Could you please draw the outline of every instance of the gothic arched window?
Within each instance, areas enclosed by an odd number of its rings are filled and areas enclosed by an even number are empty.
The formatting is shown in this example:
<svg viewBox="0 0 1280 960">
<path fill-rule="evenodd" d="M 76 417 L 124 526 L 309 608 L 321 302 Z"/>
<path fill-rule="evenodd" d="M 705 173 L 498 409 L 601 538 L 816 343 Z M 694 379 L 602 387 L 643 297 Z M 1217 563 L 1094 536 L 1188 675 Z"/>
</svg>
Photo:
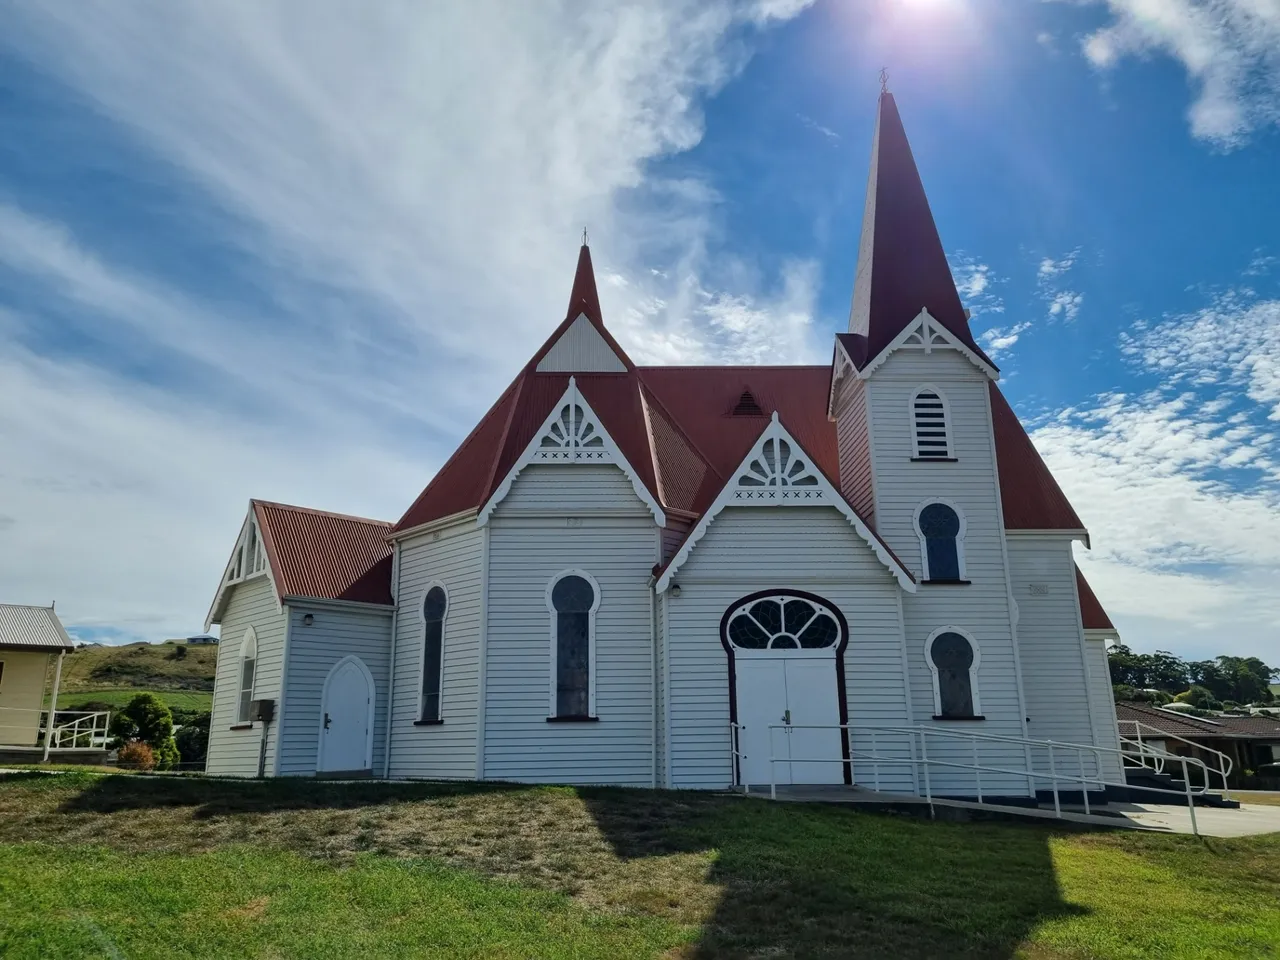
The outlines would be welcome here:
<svg viewBox="0 0 1280 960">
<path fill-rule="evenodd" d="M 550 719 L 593 719 L 595 715 L 595 615 L 600 599 L 598 586 L 590 575 L 580 571 L 566 571 L 553 580 L 548 591 L 548 604 L 552 619 L 551 646 L 552 690 Z"/>
<path fill-rule="evenodd" d="M 441 717 L 443 650 L 443 632 L 448 603 L 447 593 L 442 584 L 436 583 L 429 587 L 424 597 L 422 615 L 424 627 L 421 666 L 421 680 L 419 722 L 439 722 Z"/>
<path fill-rule="evenodd" d="M 933 633 L 926 643 L 926 658 L 933 676 L 935 699 L 935 719 L 980 719 L 978 688 L 978 648 L 971 638 L 955 627 L 944 627 Z"/>
<path fill-rule="evenodd" d="M 256 669 L 257 650 L 258 646 L 254 627 L 249 627 L 242 640 L 239 652 L 239 682 L 237 708 L 237 723 L 249 723 L 250 705 L 253 697 Z"/>
<path fill-rule="evenodd" d="M 817 598 L 798 596 L 782 591 L 772 594 L 756 595 L 730 610 L 724 627 L 727 640 L 734 648 L 750 650 L 821 649 L 835 646 L 840 642 L 841 628 L 834 611 Z"/>
<path fill-rule="evenodd" d="M 916 515 L 915 524 L 921 541 L 923 578 L 927 582 L 962 582 L 964 578 L 963 541 L 965 524 L 962 516 L 956 508 L 946 502 L 934 501 L 921 506 Z"/>
</svg>

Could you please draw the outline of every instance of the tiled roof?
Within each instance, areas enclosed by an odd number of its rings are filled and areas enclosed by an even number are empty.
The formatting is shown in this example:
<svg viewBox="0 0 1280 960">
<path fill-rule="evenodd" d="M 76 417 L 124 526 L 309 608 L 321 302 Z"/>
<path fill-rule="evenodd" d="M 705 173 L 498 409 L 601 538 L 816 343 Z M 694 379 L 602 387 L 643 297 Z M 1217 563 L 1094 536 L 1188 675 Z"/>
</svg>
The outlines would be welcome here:
<svg viewBox="0 0 1280 960">
<path fill-rule="evenodd" d="M 1077 565 L 1075 569 L 1077 586 L 1083 629 L 1088 630 L 1114 630 L 1116 629 Z"/>
<path fill-rule="evenodd" d="M 0 648 L 55 651 L 74 649 L 74 643 L 66 632 L 52 607 L 6 604 L 0 604 Z"/>
<path fill-rule="evenodd" d="M 256 500 L 253 504 L 279 597 L 293 596 L 388 605 L 392 604 L 390 588 L 391 550 L 387 537 L 391 524 L 384 522 Z"/>
<path fill-rule="evenodd" d="M 1121 702 L 1116 704 L 1117 720 L 1138 721 L 1171 735 L 1192 739 L 1223 738 L 1263 739 L 1280 742 L 1280 718 L 1219 716 L 1202 718 L 1186 715 L 1178 715 L 1143 703 Z"/>
</svg>

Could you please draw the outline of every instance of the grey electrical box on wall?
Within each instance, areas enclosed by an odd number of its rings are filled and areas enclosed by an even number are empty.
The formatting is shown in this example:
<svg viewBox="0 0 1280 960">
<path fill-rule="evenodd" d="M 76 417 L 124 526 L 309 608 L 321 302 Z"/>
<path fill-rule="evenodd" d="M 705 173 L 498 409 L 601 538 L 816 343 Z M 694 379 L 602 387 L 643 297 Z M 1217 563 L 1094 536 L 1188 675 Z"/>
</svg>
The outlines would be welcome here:
<svg viewBox="0 0 1280 960">
<path fill-rule="evenodd" d="M 249 720 L 267 723 L 274 718 L 274 707 L 275 701 L 270 699 L 251 700 L 249 707 Z"/>
</svg>

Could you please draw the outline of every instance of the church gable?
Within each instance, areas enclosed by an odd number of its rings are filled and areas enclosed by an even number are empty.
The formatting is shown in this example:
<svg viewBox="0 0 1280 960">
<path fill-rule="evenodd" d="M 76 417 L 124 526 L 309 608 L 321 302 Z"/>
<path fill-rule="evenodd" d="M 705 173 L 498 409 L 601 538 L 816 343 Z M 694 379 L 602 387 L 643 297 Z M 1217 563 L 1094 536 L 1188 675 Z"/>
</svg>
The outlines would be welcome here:
<svg viewBox="0 0 1280 960">
<path fill-rule="evenodd" d="M 535 367 L 537 372 L 625 373 L 627 366 L 584 312 L 579 315 L 551 346 Z"/>
<path fill-rule="evenodd" d="M 708 510 L 704 513 L 659 578 L 655 588 L 660 592 L 665 591 L 675 575 L 720 513 L 727 507 L 831 507 L 841 514 L 905 589 L 914 592 L 914 580 L 888 548 L 868 527 L 782 423 L 775 412 L 755 444 L 732 475 Z"/>
<path fill-rule="evenodd" d="M 956 351 L 990 379 L 998 379 L 998 371 L 981 355 L 973 350 L 960 338 L 930 314 L 927 309 L 922 309 L 915 319 L 898 334 L 884 349 L 858 371 L 857 376 L 863 379 L 868 377 L 892 355 L 901 351 L 913 352 L 928 355 L 938 351 Z M 845 357 L 849 353 L 846 347 L 841 352 Z M 849 335 L 839 335 L 842 342 Z"/>
<path fill-rule="evenodd" d="M 531 466 L 615 466 L 625 476 L 635 494 L 650 511 L 658 525 L 665 525 L 666 518 L 656 498 L 605 427 L 603 422 L 582 393 L 575 377 L 570 377 L 567 390 L 554 406 L 525 448 L 510 467 L 498 487 L 481 509 L 477 519 L 480 525 L 486 523 L 500 503 L 507 498 L 521 472 Z M 546 471 L 540 471 L 540 478 L 547 476 Z"/>
</svg>

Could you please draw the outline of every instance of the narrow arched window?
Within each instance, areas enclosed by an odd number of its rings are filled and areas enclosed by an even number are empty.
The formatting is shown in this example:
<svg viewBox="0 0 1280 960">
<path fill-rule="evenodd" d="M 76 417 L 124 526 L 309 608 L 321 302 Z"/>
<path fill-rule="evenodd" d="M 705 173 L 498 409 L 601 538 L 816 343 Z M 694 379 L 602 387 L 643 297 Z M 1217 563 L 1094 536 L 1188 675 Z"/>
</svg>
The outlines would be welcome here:
<svg viewBox="0 0 1280 960">
<path fill-rule="evenodd" d="M 421 682 L 419 722 L 438 722 L 441 718 L 443 649 L 443 632 L 448 603 L 447 594 L 442 585 L 434 584 L 428 588 L 423 601 L 422 614 L 424 629 L 421 668 Z"/>
<path fill-rule="evenodd" d="M 239 681 L 237 707 L 237 723 L 249 723 L 250 705 L 253 695 L 256 670 L 257 648 L 256 632 L 251 626 L 243 637 L 239 653 Z"/>
<path fill-rule="evenodd" d="M 579 571 L 569 571 L 552 581 L 548 597 L 552 618 L 552 719 L 590 719 L 595 715 L 594 667 L 595 613 L 599 604 L 599 590 L 593 579 Z"/>
<path fill-rule="evenodd" d="M 957 509 L 947 503 L 936 501 L 922 505 L 916 516 L 917 532 L 921 542 L 924 581 L 929 582 L 963 582 L 964 574 L 963 549 L 964 521 Z"/>
<path fill-rule="evenodd" d="M 919 459 L 952 459 L 946 401 L 941 392 L 931 387 L 922 387 L 912 396 L 911 411 L 913 438 L 913 456 Z"/>
<path fill-rule="evenodd" d="M 957 628 L 943 628 L 932 634 L 926 645 L 926 655 L 934 680 L 936 719 L 975 719 L 979 717 L 977 678 L 978 653 L 976 644 Z"/>
</svg>

